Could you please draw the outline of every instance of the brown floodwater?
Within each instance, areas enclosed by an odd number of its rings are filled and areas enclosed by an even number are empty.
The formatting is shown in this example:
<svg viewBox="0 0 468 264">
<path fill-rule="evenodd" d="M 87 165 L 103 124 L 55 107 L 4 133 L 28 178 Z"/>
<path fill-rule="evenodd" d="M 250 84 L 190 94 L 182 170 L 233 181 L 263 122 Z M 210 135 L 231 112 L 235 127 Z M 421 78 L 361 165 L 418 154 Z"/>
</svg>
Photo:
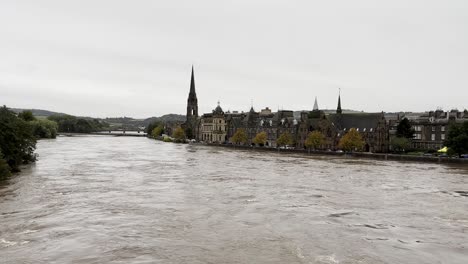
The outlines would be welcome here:
<svg viewBox="0 0 468 264">
<path fill-rule="evenodd" d="M 8 180 L 0 183 L 0 263 L 374 263 L 468 263 L 468 168 L 454 165 L 366 160 L 359 159 L 259 152 L 194 145 L 164 143 L 144 138 L 93 136 L 81 136 L 39 141 L 37 150 L 39 160 Z"/>
</svg>

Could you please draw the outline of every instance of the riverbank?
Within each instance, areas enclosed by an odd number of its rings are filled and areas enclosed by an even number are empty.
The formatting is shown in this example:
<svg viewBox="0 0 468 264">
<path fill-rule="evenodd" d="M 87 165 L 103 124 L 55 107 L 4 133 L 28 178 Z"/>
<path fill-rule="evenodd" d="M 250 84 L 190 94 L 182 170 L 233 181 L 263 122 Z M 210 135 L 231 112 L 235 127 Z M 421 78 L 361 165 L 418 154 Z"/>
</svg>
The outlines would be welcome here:
<svg viewBox="0 0 468 264">
<path fill-rule="evenodd" d="M 262 147 L 241 146 L 237 145 L 217 144 L 212 144 L 208 143 L 209 146 L 221 147 L 239 149 L 249 150 L 256 151 L 273 152 L 280 153 L 295 153 L 311 155 L 323 155 L 338 156 L 347 157 L 362 158 L 378 160 L 408 161 L 418 162 L 441 163 L 452 163 L 463 164 L 468 165 L 468 159 L 456 158 L 435 157 L 419 156 L 406 155 L 394 154 L 378 153 L 356 152 L 349 153 L 329 151 L 313 151 L 293 149 L 282 149 Z"/>
<path fill-rule="evenodd" d="M 104 136 L 120 136 L 139 137 L 145 137 L 148 135 L 145 133 L 140 133 L 133 131 L 131 131 L 124 133 L 120 131 L 114 131 L 110 132 L 100 132 L 80 133 L 67 133 L 61 132 L 56 135 L 60 136 L 64 136 L 68 137 L 77 136 L 95 135 Z"/>
</svg>

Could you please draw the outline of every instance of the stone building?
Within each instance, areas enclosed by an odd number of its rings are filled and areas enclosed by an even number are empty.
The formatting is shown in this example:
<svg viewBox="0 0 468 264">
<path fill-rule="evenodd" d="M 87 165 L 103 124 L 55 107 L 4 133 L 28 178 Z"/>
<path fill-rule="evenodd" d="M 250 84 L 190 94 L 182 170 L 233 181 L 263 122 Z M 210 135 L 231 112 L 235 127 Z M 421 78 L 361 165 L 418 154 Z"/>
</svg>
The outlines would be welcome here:
<svg viewBox="0 0 468 264">
<path fill-rule="evenodd" d="M 201 118 L 199 124 L 198 133 L 198 140 L 209 143 L 222 143 L 227 141 L 227 127 L 225 118 L 225 114 L 221 107 L 219 101 L 217 107 L 210 113 L 203 114 Z"/>
<path fill-rule="evenodd" d="M 341 96 L 339 95 L 336 114 L 330 114 L 328 117 L 334 129 L 336 136 L 334 144 L 335 148 L 337 148 L 340 140 L 351 128 L 353 128 L 360 133 L 365 142 L 364 151 L 369 152 L 388 152 L 389 137 L 388 134 L 387 124 L 384 113 L 365 113 L 361 112 L 355 113 L 343 113 L 341 106 Z"/>
<path fill-rule="evenodd" d="M 461 112 L 457 110 L 453 110 L 446 112 L 439 110 L 422 113 L 407 113 L 400 118 L 407 118 L 410 122 L 414 131 L 414 136 L 412 140 L 412 148 L 424 150 L 438 150 L 444 146 L 444 141 L 446 140 L 449 127 L 451 124 L 458 123 L 468 122 L 468 116 L 465 112 Z"/>
<path fill-rule="evenodd" d="M 269 108 L 264 109 L 257 113 L 252 106 L 248 113 L 242 113 L 234 112 L 226 115 L 227 127 L 227 137 L 228 139 L 233 136 L 236 131 L 240 128 L 244 129 L 247 135 L 249 145 L 253 145 L 253 140 L 258 133 L 265 132 L 267 135 L 267 141 L 265 146 L 270 147 L 276 147 L 276 140 L 282 133 L 287 132 L 291 134 L 295 138 L 297 134 L 298 122 L 293 115 L 293 111 L 285 110 L 281 110 L 273 114 Z"/>
</svg>

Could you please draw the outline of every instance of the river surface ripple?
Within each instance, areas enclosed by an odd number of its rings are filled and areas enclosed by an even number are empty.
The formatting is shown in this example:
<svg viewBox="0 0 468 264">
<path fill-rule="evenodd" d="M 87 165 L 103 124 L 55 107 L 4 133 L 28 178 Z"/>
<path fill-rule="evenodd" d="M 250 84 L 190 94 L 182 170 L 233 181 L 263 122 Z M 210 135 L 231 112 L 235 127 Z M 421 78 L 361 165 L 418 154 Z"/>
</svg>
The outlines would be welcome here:
<svg viewBox="0 0 468 264">
<path fill-rule="evenodd" d="M 91 136 L 82 136 L 43 140 L 38 143 L 39 161 L 0 185 L 0 263 L 464 263 L 468 263 L 468 192 L 468 169 L 458 166 L 421 163 L 363 160 L 347 158 L 295 155 L 229 149 L 199 145 L 184 145 L 164 143 L 144 138 Z"/>
</svg>

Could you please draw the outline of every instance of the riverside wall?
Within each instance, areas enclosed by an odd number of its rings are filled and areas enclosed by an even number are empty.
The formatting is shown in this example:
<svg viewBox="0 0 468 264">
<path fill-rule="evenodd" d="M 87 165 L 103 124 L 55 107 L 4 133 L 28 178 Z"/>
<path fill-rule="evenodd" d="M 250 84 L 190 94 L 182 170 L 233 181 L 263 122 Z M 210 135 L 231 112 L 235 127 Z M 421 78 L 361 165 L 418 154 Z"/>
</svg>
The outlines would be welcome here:
<svg viewBox="0 0 468 264">
<path fill-rule="evenodd" d="M 372 159 L 381 160 L 404 161 L 420 162 L 437 163 L 451 163 L 464 164 L 468 166 L 468 159 L 456 158 L 433 157 L 423 156 L 401 155 L 397 154 L 375 153 L 359 152 L 343 153 L 331 151 L 313 151 L 293 149 L 282 149 L 263 147 L 242 146 L 238 145 L 220 144 L 207 144 L 207 145 L 219 147 L 238 149 L 256 151 L 272 152 L 281 153 L 296 153 L 310 155 L 323 155 L 336 156 Z"/>
</svg>

